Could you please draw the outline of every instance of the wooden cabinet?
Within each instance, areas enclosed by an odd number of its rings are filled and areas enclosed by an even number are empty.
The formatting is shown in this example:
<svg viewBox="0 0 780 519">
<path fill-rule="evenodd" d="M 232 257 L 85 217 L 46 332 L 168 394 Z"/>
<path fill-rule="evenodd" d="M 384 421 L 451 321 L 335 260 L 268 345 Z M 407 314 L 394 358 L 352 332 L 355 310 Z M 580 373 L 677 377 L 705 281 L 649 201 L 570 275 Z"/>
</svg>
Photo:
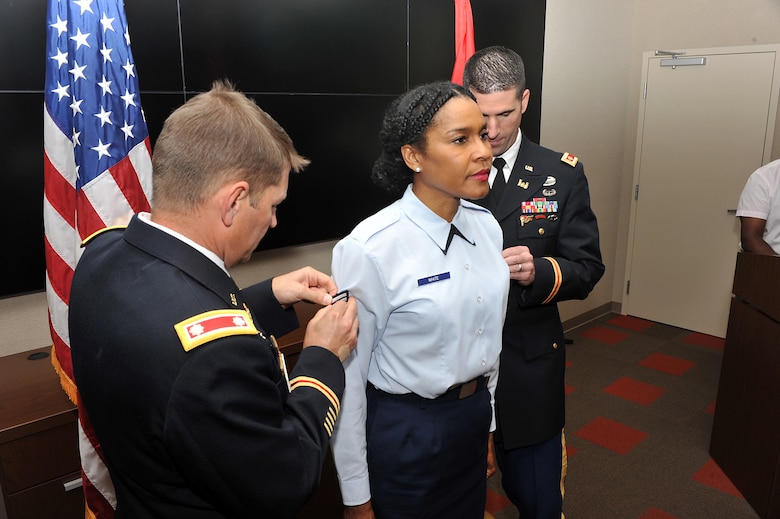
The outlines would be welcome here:
<svg viewBox="0 0 780 519">
<path fill-rule="evenodd" d="M 780 257 L 738 253 L 732 300 L 710 443 L 710 453 L 712 457 L 761 518 L 780 518 L 780 408 L 780 320 L 780 301 L 777 291 L 780 286 Z"/>
<path fill-rule="evenodd" d="M 0 358 L 0 491 L 0 519 L 36 519 L 47 517 L 82 519 L 84 515 L 84 500 L 81 486 L 77 431 L 77 411 L 60 386 L 58 378 L 51 364 L 49 347 Z"/>
</svg>

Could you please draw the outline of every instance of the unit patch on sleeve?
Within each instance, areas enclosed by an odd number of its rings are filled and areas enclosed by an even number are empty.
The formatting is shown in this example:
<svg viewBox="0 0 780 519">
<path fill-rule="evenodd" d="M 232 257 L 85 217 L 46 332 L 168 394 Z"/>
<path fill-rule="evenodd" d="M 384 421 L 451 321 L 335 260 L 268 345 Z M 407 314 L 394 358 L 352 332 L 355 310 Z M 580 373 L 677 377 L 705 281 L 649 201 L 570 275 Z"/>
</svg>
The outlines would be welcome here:
<svg viewBox="0 0 780 519">
<path fill-rule="evenodd" d="M 247 311 L 241 310 L 213 310 L 192 317 L 174 325 L 175 329 L 185 351 L 189 351 L 203 344 L 219 338 L 237 335 L 255 335 L 259 333 Z"/>
</svg>

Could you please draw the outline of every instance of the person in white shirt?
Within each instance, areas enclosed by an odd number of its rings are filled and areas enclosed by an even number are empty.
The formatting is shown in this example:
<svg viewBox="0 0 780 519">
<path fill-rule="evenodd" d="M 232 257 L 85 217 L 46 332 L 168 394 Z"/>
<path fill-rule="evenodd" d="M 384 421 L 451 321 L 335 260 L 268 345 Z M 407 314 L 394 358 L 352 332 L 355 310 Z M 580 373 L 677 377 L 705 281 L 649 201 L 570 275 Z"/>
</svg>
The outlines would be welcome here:
<svg viewBox="0 0 780 519">
<path fill-rule="evenodd" d="M 376 185 L 403 197 L 365 220 L 335 246 L 331 272 L 336 283 L 357 299 L 360 324 L 357 348 L 345 363 L 346 388 L 332 443 L 346 517 L 413 518 L 483 518 L 485 508 L 487 479 L 494 471 L 489 436 L 495 425 L 493 405 L 509 281 L 507 265 L 502 256 L 502 234 L 498 223 L 488 211 L 466 200 L 486 197 L 492 157 L 483 116 L 471 93 L 455 83 L 443 82 L 418 86 L 394 101 L 387 110 L 380 133 L 383 149 L 371 172 Z"/>
<path fill-rule="evenodd" d="M 751 174 L 743 190 L 739 200 L 736 213 L 741 223 L 741 247 L 743 251 L 771 255 L 780 255 L 780 160 L 776 160 L 761 167 Z"/>
</svg>

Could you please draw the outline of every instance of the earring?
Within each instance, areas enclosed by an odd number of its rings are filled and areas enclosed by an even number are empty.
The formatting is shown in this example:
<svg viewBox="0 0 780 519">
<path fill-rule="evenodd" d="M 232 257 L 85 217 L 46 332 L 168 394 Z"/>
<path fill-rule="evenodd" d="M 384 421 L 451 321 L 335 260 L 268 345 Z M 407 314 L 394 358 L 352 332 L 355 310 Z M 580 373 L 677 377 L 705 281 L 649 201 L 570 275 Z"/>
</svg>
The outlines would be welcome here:
<svg viewBox="0 0 780 519">
<path fill-rule="evenodd" d="M 416 167 L 415 170 L 415 172 L 419 173 L 421 172 L 421 168 L 420 167 Z"/>
</svg>

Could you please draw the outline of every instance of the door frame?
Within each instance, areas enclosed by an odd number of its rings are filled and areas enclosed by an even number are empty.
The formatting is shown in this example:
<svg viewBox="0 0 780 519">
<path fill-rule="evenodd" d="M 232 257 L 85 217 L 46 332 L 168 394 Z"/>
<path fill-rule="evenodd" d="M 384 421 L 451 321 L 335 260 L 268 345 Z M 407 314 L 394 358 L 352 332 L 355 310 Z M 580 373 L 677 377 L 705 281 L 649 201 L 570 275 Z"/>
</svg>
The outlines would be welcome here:
<svg viewBox="0 0 780 519">
<path fill-rule="evenodd" d="M 642 76 L 640 84 L 641 90 L 638 110 L 637 131 L 634 159 L 634 168 L 632 181 L 630 214 L 625 269 L 622 291 L 623 299 L 621 306 L 621 314 L 628 315 L 631 309 L 629 284 L 631 279 L 638 200 L 636 194 L 640 184 L 640 171 L 644 133 L 646 104 L 646 92 L 648 81 L 649 68 L 651 60 L 672 59 L 673 55 L 667 55 L 665 50 L 644 51 L 642 58 Z M 761 52 L 775 52 L 775 65 L 772 77 L 772 93 L 770 99 L 768 114 L 774 114 L 774 117 L 768 116 L 767 121 L 765 139 L 761 164 L 765 164 L 776 158 L 775 154 L 780 155 L 780 114 L 778 114 L 778 97 L 780 97 L 780 44 L 766 44 L 764 45 L 753 45 L 722 47 L 683 49 L 671 51 L 681 58 L 694 58 L 717 54 L 745 54 Z M 735 243 L 735 259 L 738 244 Z"/>
</svg>

